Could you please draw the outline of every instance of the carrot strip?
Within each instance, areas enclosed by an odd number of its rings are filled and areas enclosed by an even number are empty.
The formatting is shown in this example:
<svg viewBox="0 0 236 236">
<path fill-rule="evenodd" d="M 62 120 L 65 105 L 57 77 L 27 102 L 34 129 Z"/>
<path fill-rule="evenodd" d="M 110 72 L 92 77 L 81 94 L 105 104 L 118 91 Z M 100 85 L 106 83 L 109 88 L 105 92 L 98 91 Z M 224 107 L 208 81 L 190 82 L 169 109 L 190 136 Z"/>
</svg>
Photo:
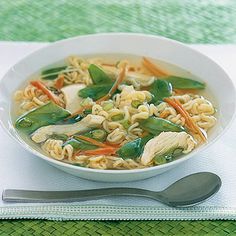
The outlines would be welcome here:
<svg viewBox="0 0 236 236">
<path fill-rule="evenodd" d="M 121 72 L 118 77 L 116 81 L 113 85 L 111 89 L 110 90 L 107 95 L 104 96 L 98 100 L 95 102 L 99 104 L 99 103 L 112 97 L 113 93 L 114 94 L 118 87 L 123 81 L 125 77 L 126 73 L 126 66 L 124 66 L 121 71 Z"/>
<path fill-rule="evenodd" d="M 158 76 L 168 76 L 168 73 L 159 68 L 153 63 L 148 59 L 145 57 L 143 57 L 143 59 L 142 63 L 145 68 L 150 71 L 153 75 Z"/>
<path fill-rule="evenodd" d="M 64 76 L 62 75 L 61 74 L 57 80 L 56 80 L 55 84 L 55 88 L 59 90 L 63 87 L 64 83 Z"/>
<path fill-rule="evenodd" d="M 178 100 L 169 98 L 164 98 L 165 103 L 166 102 L 174 108 L 185 118 L 187 126 L 194 132 L 199 134 L 201 138 L 204 142 L 206 142 L 206 138 L 199 127 L 194 123 L 190 115 L 189 114 Z"/>
<path fill-rule="evenodd" d="M 48 98 L 58 105 L 60 106 L 64 106 L 63 105 L 59 97 L 57 96 L 52 92 L 40 81 L 31 81 L 30 84 L 39 89 L 45 94 L 49 97 Z"/>
<path fill-rule="evenodd" d="M 107 147 L 105 148 L 101 148 L 93 150 L 88 150 L 81 152 L 81 154 L 86 155 L 114 155 L 118 149 L 118 148 L 111 147 Z"/>
<path fill-rule="evenodd" d="M 109 147 L 109 146 L 102 143 L 96 140 L 89 137 L 88 137 L 81 135 L 76 136 L 80 139 L 81 139 L 90 143 L 99 147 L 105 148 Z"/>
</svg>

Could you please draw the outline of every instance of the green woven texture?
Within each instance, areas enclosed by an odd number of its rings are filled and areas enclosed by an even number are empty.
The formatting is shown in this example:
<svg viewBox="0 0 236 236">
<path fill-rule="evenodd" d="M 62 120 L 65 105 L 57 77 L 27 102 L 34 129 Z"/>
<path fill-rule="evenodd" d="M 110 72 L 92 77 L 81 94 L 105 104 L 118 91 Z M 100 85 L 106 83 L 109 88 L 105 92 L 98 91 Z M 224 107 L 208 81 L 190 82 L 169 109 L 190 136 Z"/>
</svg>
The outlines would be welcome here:
<svg viewBox="0 0 236 236">
<path fill-rule="evenodd" d="M 22 0 L 0 0 L 0 39 L 7 40 L 55 41 L 56 40 L 73 36 L 92 33 L 121 31 L 130 32 L 137 32 L 161 35 L 189 43 L 236 43 L 236 0 L 131 0 L 42 0 L 38 1 Z"/>
<path fill-rule="evenodd" d="M 144 236 L 163 235 L 189 235 L 187 236 L 196 235 L 221 235 L 219 236 L 228 235 L 236 235 L 236 226 L 234 221 L 217 221 L 213 222 L 203 221 L 195 222 L 197 221 L 181 221 L 183 222 L 175 221 L 134 221 L 130 222 L 126 221 L 103 221 L 105 222 L 79 221 L 56 222 L 50 221 L 35 221 L 31 220 L 25 221 L 20 221 L 2 221 L 0 229 L 0 236 L 12 236 L 25 235 L 23 236 L 38 235 L 46 236 L 53 235 L 62 235 L 66 236 L 77 235 L 87 235 L 91 236 L 102 235 L 106 236 L 113 235 L 111 236 L 120 235 L 125 236 L 130 235 L 135 236 L 146 235 Z"/>
<path fill-rule="evenodd" d="M 104 32 L 136 32 L 160 35 L 188 43 L 236 43 L 236 0 L 132 0 L 109 0 L 105 1 L 97 0 L 42 0 L 38 1 L 28 0 L 0 0 L 0 40 L 29 41 L 53 41 L 79 35 Z M 114 222 L 102 221 L 71 221 L 59 222 L 36 220 L 5 220 L 0 222 L 0 235 L 25 235 L 89 235 L 93 236 L 100 235 L 209 235 L 236 235 L 236 223 L 233 221 L 118 221 Z"/>
</svg>

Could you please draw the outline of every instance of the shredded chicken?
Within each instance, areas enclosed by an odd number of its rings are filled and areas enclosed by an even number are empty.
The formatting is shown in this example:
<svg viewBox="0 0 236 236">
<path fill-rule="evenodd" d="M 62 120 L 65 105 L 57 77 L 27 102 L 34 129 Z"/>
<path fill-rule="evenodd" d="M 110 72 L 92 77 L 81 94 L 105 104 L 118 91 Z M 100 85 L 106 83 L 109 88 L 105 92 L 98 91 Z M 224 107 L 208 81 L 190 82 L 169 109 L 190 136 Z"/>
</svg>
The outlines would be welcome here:
<svg viewBox="0 0 236 236">
<path fill-rule="evenodd" d="M 84 84 L 74 84 L 66 86 L 61 89 L 62 93 L 63 93 L 66 105 L 66 107 L 65 108 L 72 113 L 76 112 L 81 106 L 80 104 L 82 100 L 82 98 L 78 96 L 78 92 L 82 89 L 86 87 Z"/>
<path fill-rule="evenodd" d="M 144 151 L 141 157 L 141 162 L 143 165 L 147 165 L 151 163 L 155 156 L 162 155 L 166 153 L 170 150 L 176 149 L 179 148 L 183 148 L 183 153 L 185 154 L 191 152 L 194 148 L 196 144 L 194 140 L 191 135 L 190 135 L 185 132 L 162 132 L 161 134 L 148 141 L 146 145 L 145 146 Z"/>
<path fill-rule="evenodd" d="M 42 127 L 36 130 L 31 137 L 34 142 L 39 143 L 44 142 L 50 135 L 57 134 L 65 134 L 69 136 L 70 136 L 76 133 L 82 133 L 88 131 L 92 128 L 96 128 L 100 127 L 105 119 L 104 117 L 96 115 L 93 115 L 89 114 L 84 118 L 80 121 L 76 123 L 67 125 L 51 125 Z"/>
</svg>

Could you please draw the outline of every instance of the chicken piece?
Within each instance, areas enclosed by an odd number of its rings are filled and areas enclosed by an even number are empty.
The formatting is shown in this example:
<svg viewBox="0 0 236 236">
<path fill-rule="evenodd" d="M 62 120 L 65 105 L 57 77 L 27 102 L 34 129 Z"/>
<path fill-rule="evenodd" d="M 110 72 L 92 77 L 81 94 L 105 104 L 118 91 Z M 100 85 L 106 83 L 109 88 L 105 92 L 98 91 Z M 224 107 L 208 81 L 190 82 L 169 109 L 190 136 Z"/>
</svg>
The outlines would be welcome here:
<svg viewBox="0 0 236 236">
<path fill-rule="evenodd" d="M 196 144 L 194 140 L 191 135 L 190 135 L 185 132 L 162 132 L 161 134 L 150 140 L 149 140 L 145 146 L 143 153 L 141 157 L 141 162 L 143 165 L 147 165 L 151 163 L 153 160 L 155 156 L 159 156 L 169 152 L 171 150 L 173 150 L 179 148 L 183 148 L 183 153 L 185 154 L 191 152 L 194 148 Z"/>
<path fill-rule="evenodd" d="M 82 89 L 86 87 L 84 84 L 71 84 L 73 85 L 69 85 L 62 88 L 61 90 L 64 96 L 65 101 L 66 105 L 66 110 L 67 110 L 73 114 L 75 112 L 80 109 L 81 105 L 80 104 L 83 98 L 82 98 L 78 96 L 78 92 Z"/>
<path fill-rule="evenodd" d="M 93 115 L 89 114 L 79 122 L 73 124 L 63 125 L 51 125 L 42 127 L 36 130 L 33 134 L 31 138 L 35 143 L 39 143 L 43 142 L 50 136 L 54 134 L 64 134 L 70 136 L 76 133 L 82 133 L 88 131 L 92 128 L 96 128 L 100 127 L 105 119 L 104 117 L 97 115 Z"/>
</svg>

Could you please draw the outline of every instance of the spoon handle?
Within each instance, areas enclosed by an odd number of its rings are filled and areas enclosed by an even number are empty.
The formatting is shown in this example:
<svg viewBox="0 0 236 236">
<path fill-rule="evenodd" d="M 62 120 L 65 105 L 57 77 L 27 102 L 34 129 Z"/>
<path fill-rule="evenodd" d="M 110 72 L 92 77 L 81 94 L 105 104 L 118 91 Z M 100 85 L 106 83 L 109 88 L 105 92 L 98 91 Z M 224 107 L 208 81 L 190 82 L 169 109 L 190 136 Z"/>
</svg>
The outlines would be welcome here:
<svg viewBox="0 0 236 236">
<path fill-rule="evenodd" d="M 80 190 L 74 191 L 40 191 L 28 190 L 8 189 L 4 190 L 2 196 L 3 201 L 8 202 L 37 202 L 46 203 L 52 202 L 50 203 L 61 202 L 68 202 L 83 201 L 100 198 L 112 196 L 131 196 L 146 197 L 158 200 L 157 198 L 160 198 L 159 193 L 147 190 L 135 188 L 103 188 L 101 189 Z"/>
</svg>

